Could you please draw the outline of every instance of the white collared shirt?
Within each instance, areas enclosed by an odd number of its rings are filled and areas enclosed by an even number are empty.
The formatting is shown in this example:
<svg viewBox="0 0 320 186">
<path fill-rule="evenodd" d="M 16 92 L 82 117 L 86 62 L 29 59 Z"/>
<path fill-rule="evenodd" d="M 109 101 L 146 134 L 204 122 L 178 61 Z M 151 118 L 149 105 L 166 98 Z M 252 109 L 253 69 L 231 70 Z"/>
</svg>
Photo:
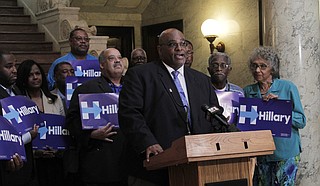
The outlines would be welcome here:
<svg viewBox="0 0 320 186">
<path fill-rule="evenodd" d="M 12 86 L 11 88 L 8 88 L 4 87 L 1 83 L 0 86 L 5 90 L 6 90 L 7 93 L 11 96 L 15 96 L 15 94 L 12 90 Z"/>
</svg>

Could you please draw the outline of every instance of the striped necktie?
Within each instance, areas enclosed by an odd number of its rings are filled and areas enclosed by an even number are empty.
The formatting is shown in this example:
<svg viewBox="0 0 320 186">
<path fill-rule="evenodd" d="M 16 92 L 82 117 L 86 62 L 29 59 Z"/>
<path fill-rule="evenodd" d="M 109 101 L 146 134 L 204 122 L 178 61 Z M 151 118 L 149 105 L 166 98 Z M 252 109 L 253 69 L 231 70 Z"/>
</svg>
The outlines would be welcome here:
<svg viewBox="0 0 320 186">
<path fill-rule="evenodd" d="M 187 113 L 188 119 L 188 123 L 191 124 L 191 120 L 190 111 L 187 99 L 180 82 L 178 77 L 179 73 L 179 71 L 172 71 L 173 79 L 180 96 L 181 99 L 184 107 Z"/>
</svg>

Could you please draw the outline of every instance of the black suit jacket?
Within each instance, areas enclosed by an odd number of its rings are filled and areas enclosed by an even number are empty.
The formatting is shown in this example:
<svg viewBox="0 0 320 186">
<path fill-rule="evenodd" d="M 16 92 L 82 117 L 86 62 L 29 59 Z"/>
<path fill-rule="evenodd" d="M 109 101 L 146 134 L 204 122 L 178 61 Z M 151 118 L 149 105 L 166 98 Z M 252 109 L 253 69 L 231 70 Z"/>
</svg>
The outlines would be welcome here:
<svg viewBox="0 0 320 186">
<path fill-rule="evenodd" d="M 23 166 L 20 170 L 12 172 L 5 171 L 5 162 L 1 162 L 1 176 L 3 185 L 7 186 L 14 185 L 18 185 L 29 184 L 33 181 L 34 177 L 34 164 L 33 157 L 32 144 L 31 142 L 27 144 L 26 143 L 25 148 L 27 161 L 26 163 L 25 161 Z M 0 88 L 0 99 L 7 98 L 5 97 L 10 97 L 6 90 L 1 87 Z M 15 94 L 16 95 L 21 95 L 21 93 L 18 88 L 15 85 L 12 90 Z M 2 116 L 2 108 L 0 104 L 0 113 Z"/>
<path fill-rule="evenodd" d="M 160 144 L 164 150 L 170 147 L 172 142 L 178 138 L 187 135 L 186 113 L 176 87 L 172 78 L 168 71 L 162 62 L 158 61 L 131 68 L 127 71 L 122 90 L 120 94 L 119 103 L 119 121 L 120 127 L 128 140 L 130 149 L 127 156 L 130 167 L 130 174 L 159 184 L 166 185 L 168 179 L 165 171 L 146 171 L 142 166 L 142 160 L 145 159 L 145 151 L 147 147 L 156 144 Z M 218 122 L 214 119 L 212 124 L 205 119 L 205 113 L 200 109 L 203 104 L 219 106 L 217 97 L 211 84 L 208 76 L 190 68 L 184 66 L 184 74 L 187 87 L 191 116 L 192 126 L 191 130 L 192 134 L 200 134 L 214 132 L 213 125 Z"/>
<path fill-rule="evenodd" d="M 71 99 L 66 119 L 68 129 L 70 130 L 70 134 L 74 136 L 76 141 L 80 148 L 80 170 L 81 176 L 84 182 L 95 183 L 102 183 L 115 182 L 120 181 L 124 179 L 123 168 L 124 165 L 122 160 L 125 146 L 124 137 L 121 131 L 117 129 L 118 134 L 111 137 L 114 141 L 112 143 L 99 140 L 91 139 L 90 136 L 91 130 L 82 130 L 82 126 L 80 116 L 79 98 L 78 95 L 80 94 L 99 93 L 111 93 L 113 92 L 105 78 L 101 77 L 89 81 L 76 88 Z"/>
</svg>

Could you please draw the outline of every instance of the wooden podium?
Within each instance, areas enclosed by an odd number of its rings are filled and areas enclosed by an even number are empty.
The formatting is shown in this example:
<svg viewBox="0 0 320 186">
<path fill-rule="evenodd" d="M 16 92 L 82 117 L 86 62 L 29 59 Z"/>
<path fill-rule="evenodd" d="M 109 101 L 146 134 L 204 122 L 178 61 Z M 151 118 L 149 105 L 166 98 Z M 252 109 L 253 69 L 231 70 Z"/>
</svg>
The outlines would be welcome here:
<svg viewBox="0 0 320 186">
<path fill-rule="evenodd" d="M 171 147 L 158 155 L 151 157 L 149 162 L 144 161 L 144 166 L 149 170 L 161 169 L 168 166 L 169 174 L 170 186 L 202 186 L 239 185 L 237 186 L 247 185 L 252 186 L 253 165 L 251 162 L 252 157 L 272 154 L 275 149 L 273 138 L 270 130 L 264 130 L 260 131 L 241 132 L 225 133 L 220 133 L 184 136 L 174 141 Z"/>
</svg>

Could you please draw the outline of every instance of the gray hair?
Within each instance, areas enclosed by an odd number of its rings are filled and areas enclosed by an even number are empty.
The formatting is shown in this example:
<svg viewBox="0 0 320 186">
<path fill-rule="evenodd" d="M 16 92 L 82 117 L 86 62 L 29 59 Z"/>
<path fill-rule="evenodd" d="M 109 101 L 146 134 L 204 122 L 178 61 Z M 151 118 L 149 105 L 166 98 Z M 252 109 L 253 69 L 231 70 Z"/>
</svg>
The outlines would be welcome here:
<svg viewBox="0 0 320 186">
<path fill-rule="evenodd" d="M 133 50 L 132 49 L 131 56 L 131 60 L 133 58 L 133 54 L 138 51 L 140 51 L 147 57 L 145 50 L 141 48 L 137 48 Z"/>
<path fill-rule="evenodd" d="M 216 62 L 217 61 L 219 57 L 223 57 L 227 65 L 231 65 L 231 59 L 226 53 L 218 52 L 213 52 L 215 53 L 211 54 L 208 60 L 208 65 L 211 66 L 213 62 Z"/>
<path fill-rule="evenodd" d="M 107 60 L 107 57 L 103 54 L 109 49 L 104 49 L 106 50 L 103 50 L 100 54 L 98 58 L 100 64 L 103 63 Z"/>
<path fill-rule="evenodd" d="M 268 61 L 270 64 L 273 72 L 272 75 L 273 78 L 279 78 L 279 63 L 280 61 L 277 53 L 272 47 L 268 46 L 261 46 L 259 47 L 254 49 L 254 50 L 250 56 L 248 61 L 249 63 L 249 67 L 255 60 L 260 59 L 262 59 Z"/>
</svg>

